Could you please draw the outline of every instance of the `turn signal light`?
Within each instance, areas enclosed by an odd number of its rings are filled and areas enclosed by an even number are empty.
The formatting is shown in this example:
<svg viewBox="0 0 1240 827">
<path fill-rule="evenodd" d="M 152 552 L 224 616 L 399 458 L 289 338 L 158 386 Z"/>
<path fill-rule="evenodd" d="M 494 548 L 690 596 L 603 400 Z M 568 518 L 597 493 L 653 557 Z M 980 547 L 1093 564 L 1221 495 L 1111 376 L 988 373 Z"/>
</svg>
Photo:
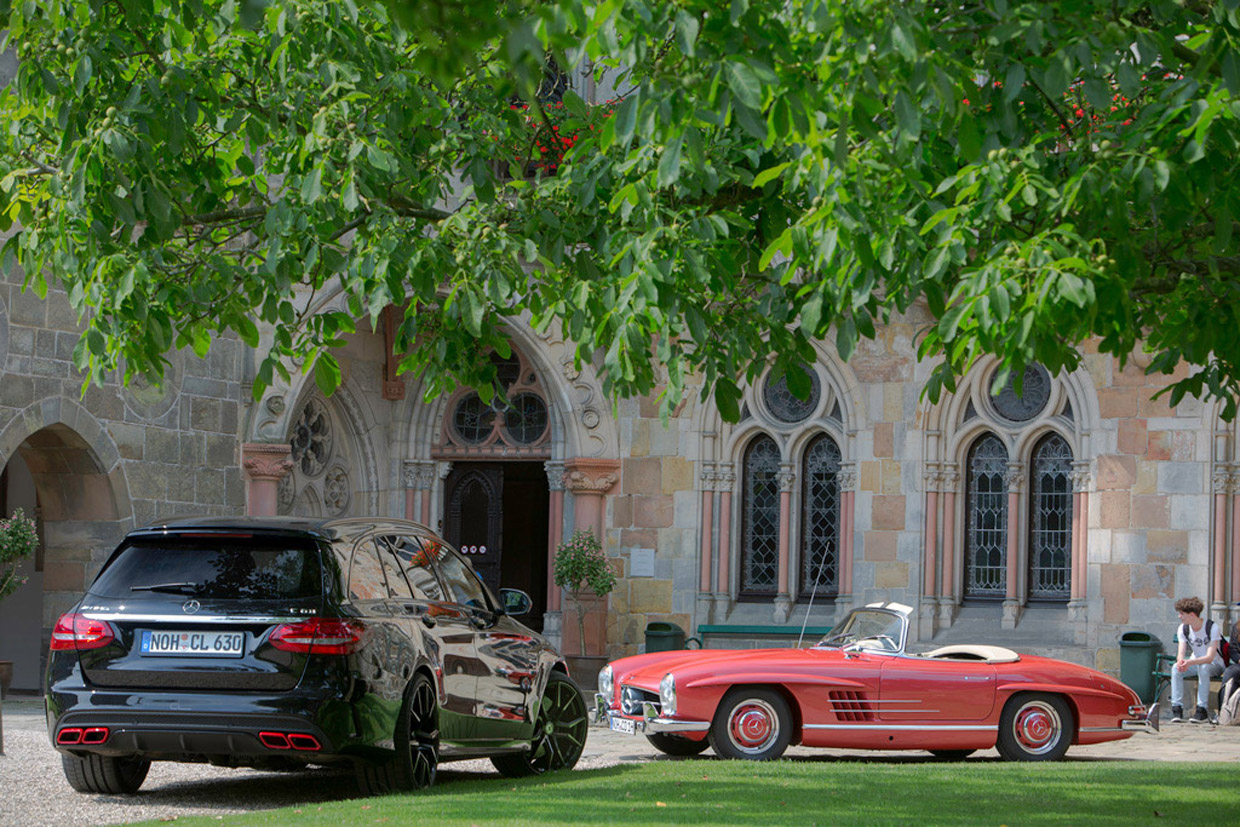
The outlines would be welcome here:
<svg viewBox="0 0 1240 827">
<path fill-rule="evenodd" d="M 315 618 L 281 625 L 272 630 L 268 640 L 278 650 L 309 654 L 346 655 L 357 651 L 361 646 L 365 629 L 359 621 L 327 618 Z"/>
<path fill-rule="evenodd" d="M 53 628 L 49 647 L 51 651 L 70 650 L 89 650 L 103 647 L 115 641 L 115 636 L 109 623 L 74 612 L 63 614 L 58 620 Z"/>
</svg>

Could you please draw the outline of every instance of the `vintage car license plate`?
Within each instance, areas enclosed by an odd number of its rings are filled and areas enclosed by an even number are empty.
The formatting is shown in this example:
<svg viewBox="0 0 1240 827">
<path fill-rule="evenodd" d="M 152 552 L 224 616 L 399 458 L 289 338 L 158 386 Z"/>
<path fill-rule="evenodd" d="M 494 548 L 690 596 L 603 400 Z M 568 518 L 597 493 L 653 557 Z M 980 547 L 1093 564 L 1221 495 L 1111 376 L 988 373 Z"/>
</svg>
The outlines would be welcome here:
<svg viewBox="0 0 1240 827">
<path fill-rule="evenodd" d="M 244 632 L 203 632 L 142 630 L 140 638 L 140 653 L 145 656 L 150 655 L 180 655 L 218 657 L 237 657 L 243 654 L 245 636 Z"/>
<path fill-rule="evenodd" d="M 611 730 L 627 734 L 635 734 L 635 722 L 631 719 L 620 717 L 609 717 L 609 725 Z"/>
</svg>

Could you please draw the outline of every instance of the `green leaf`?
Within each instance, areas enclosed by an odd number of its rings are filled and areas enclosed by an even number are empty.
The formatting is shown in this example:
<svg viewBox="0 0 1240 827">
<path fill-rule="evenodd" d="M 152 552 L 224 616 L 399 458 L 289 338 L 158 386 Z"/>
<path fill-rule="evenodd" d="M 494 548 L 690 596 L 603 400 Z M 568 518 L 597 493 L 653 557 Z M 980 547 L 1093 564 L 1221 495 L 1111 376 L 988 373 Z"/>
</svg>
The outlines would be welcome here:
<svg viewBox="0 0 1240 827">
<path fill-rule="evenodd" d="M 657 186 L 661 188 L 674 184 L 679 179 L 681 158 L 682 138 L 678 136 L 669 143 L 664 149 L 659 162 L 657 174 Z"/>
<path fill-rule="evenodd" d="M 616 110 L 614 117 L 610 119 L 610 125 L 613 126 L 616 140 L 626 147 L 633 135 L 636 123 L 640 94 L 640 90 L 636 90 L 624 100 Z"/>
<path fill-rule="evenodd" d="M 318 200 L 322 192 L 322 166 L 316 166 L 311 170 L 310 174 L 303 178 L 300 192 L 302 200 L 308 204 L 313 204 Z"/>
<path fill-rule="evenodd" d="M 677 46 L 681 53 L 689 57 L 693 57 L 700 28 L 700 24 L 696 17 L 692 16 L 682 9 L 676 12 L 675 26 Z"/>
<path fill-rule="evenodd" d="M 921 125 L 920 112 L 906 93 L 902 90 L 896 94 L 894 105 L 897 122 L 902 130 L 906 133 L 911 140 L 917 140 L 920 135 Z"/>
<path fill-rule="evenodd" d="M 766 185 L 766 184 L 780 176 L 783 171 L 792 166 L 793 162 L 789 161 L 766 169 L 761 172 L 754 178 L 753 187 L 759 189 Z"/>
<path fill-rule="evenodd" d="M 1022 92 L 1027 77 L 1025 67 L 1019 63 L 1014 63 L 1009 68 L 1004 81 L 1004 90 L 1003 95 L 1004 101 L 1009 103 L 1016 99 Z"/>
<path fill-rule="evenodd" d="M 725 75 L 729 88 L 739 101 L 749 108 L 760 111 L 762 107 L 762 93 L 761 84 L 758 78 L 750 67 L 736 60 L 725 62 Z"/>
<path fill-rule="evenodd" d="M 320 351 L 314 363 L 314 375 L 317 387 L 324 396 L 330 396 L 339 387 L 341 380 L 341 369 L 335 358 L 328 351 Z"/>
<path fill-rule="evenodd" d="M 841 360 L 847 362 L 851 357 L 858 341 L 858 334 L 855 321 L 850 315 L 841 320 L 838 326 L 836 339 L 837 349 Z"/>
</svg>

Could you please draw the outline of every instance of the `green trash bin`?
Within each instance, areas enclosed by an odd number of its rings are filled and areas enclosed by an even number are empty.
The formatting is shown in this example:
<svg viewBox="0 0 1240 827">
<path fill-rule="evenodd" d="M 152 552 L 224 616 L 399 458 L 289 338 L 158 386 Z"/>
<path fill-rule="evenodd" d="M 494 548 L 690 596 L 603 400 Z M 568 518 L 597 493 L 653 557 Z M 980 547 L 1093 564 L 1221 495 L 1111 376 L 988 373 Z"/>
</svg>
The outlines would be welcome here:
<svg viewBox="0 0 1240 827">
<path fill-rule="evenodd" d="M 686 641 L 686 632 L 676 624 L 668 622 L 649 622 L 645 630 L 646 653 L 684 649 Z"/>
<path fill-rule="evenodd" d="M 1154 675 L 1157 665 L 1157 657 L 1162 651 L 1162 643 L 1156 636 L 1143 632 L 1126 632 L 1120 636 L 1120 680 L 1136 692 L 1144 704 L 1148 705 L 1154 702 L 1154 698 L 1156 683 Z"/>
</svg>

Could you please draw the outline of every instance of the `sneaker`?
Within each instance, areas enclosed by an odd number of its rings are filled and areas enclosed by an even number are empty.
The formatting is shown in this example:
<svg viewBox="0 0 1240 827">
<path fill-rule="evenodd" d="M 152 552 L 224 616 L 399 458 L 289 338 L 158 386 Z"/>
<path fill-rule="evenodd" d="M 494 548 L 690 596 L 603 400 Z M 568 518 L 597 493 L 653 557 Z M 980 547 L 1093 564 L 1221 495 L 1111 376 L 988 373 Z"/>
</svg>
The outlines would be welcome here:
<svg viewBox="0 0 1240 827">
<path fill-rule="evenodd" d="M 1210 717 L 1207 709 L 1201 706 L 1197 706 L 1196 710 L 1189 722 L 1196 724 L 1199 723 L 1210 723 Z"/>
<path fill-rule="evenodd" d="M 1176 723 L 1181 722 L 1184 720 L 1182 707 L 1178 705 L 1174 705 L 1171 709 L 1171 715 L 1170 722 Z"/>
</svg>

